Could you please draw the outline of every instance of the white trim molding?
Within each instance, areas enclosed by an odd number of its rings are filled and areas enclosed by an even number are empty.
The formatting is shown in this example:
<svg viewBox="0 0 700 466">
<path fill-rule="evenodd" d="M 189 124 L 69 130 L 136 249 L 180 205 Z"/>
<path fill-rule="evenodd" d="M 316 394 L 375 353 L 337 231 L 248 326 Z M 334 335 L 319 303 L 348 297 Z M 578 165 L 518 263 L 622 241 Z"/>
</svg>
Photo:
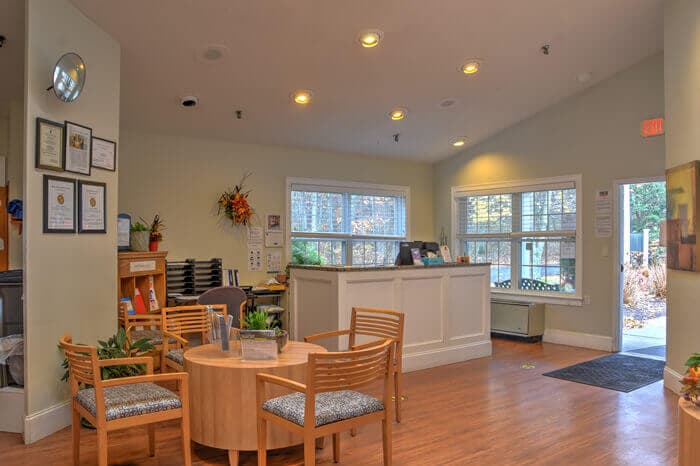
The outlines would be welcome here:
<svg viewBox="0 0 700 466">
<path fill-rule="evenodd" d="M 665 366 L 664 371 L 664 387 L 668 389 L 677 394 L 680 394 L 681 387 L 682 383 L 681 383 L 683 376 L 674 370 L 667 366 Z"/>
<path fill-rule="evenodd" d="M 25 444 L 33 443 L 58 431 L 71 424 L 71 402 L 68 400 L 27 416 L 24 421 L 24 438 Z"/>
<path fill-rule="evenodd" d="M 481 341 L 456 346 L 412 353 L 403 355 L 403 372 L 410 372 L 464 361 L 479 358 L 491 356 L 492 352 L 492 345 L 491 341 Z"/>
<path fill-rule="evenodd" d="M 547 328 L 544 333 L 543 340 L 544 342 L 599 350 L 611 352 L 613 344 L 613 338 L 608 336 L 575 332 L 557 329 Z"/>
</svg>

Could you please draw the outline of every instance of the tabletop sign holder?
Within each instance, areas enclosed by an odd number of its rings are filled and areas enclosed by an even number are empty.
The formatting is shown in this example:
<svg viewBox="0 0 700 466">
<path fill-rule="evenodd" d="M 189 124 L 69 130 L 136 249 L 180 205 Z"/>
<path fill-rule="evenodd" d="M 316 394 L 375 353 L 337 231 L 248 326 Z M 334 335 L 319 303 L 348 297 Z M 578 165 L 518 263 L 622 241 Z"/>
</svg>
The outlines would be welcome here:
<svg viewBox="0 0 700 466">
<path fill-rule="evenodd" d="M 240 334 L 241 342 L 242 359 L 250 361 L 269 360 L 278 360 L 278 347 L 274 330 L 241 330 Z"/>
</svg>

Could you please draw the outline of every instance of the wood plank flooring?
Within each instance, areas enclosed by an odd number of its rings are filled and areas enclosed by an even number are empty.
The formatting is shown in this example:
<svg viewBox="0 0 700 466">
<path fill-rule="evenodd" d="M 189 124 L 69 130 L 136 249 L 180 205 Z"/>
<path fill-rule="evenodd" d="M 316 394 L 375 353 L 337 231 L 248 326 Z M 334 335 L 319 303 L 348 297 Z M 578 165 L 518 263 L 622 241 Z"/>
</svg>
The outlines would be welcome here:
<svg viewBox="0 0 700 466">
<path fill-rule="evenodd" d="M 395 465 L 596 465 L 676 465 L 677 445 L 677 397 L 658 382 L 628 394 L 545 377 L 542 373 L 604 355 L 598 351 L 548 344 L 528 344 L 494 339 L 494 356 L 404 375 L 405 395 L 409 398 L 404 404 L 404 422 L 394 425 L 393 456 Z M 182 464 L 178 426 L 172 423 L 158 425 L 156 457 L 148 458 L 145 428 L 114 433 L 109 436 L 109 464 L 154 466 Z M 70 429 L 67 428 L 30 446 L 23 445 L 21 435 L 0 433 L 0 465 L 71 465 Z M 342 434 L 340 465 L 381 465 L 381 436 L 379 425 L 360 428 L 357 438 Z M 227 465 L 227 452 L 199 446 L 194 446 L 194 465 Z M 303 450 L 299 447 L 269 453 L 268 464 L 286 466 L 303 464 Z M 96 464 L 95 433 L 84 428 L 81 445 L 81 465 Z M 332 464 L 332 449 L 327 441 L 327 448 L 317 453 L 317 464 Z M 255 452 L 242 452 L 241 465 L 256 465 Z M 524 363 L 534 363 L 535 369 L 522 369 Z"/>
</svg>

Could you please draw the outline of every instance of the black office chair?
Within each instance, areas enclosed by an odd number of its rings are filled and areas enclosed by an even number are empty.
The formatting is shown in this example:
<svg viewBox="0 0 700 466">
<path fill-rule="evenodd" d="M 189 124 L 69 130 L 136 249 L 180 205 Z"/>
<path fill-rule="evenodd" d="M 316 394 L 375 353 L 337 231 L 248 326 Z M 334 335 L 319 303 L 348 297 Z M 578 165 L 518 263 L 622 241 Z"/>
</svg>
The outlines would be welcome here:
<svg viewBox="0 0 700 466">
<path fill-rule="evenodd" d="M 247 300 L 247 295 L 240 287 L 221 287 L 213 288 L 205 292 L 199 297 L 198 304 L 207 305 L 222 304 L 226 304 L 228 314 L 233 318 L 233 322 L 232 326 L 236 328 L 241 328 L 241 322 L 243 318 Z M 239 312 L 234 311 L 238 308 Z"/>
</svg>

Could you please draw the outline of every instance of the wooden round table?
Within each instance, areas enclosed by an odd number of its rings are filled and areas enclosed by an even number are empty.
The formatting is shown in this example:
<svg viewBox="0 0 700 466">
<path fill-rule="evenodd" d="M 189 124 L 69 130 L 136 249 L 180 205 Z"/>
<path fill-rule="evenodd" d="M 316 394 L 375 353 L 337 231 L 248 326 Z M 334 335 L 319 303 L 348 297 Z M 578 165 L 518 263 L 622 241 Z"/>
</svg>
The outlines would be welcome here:
<svg viewBox="0 0 700 466">
<path fill-rule="evenodd" d="M 679 437 L 678 460 L 679 466 L 690 466 L 697 465 L 700 460 L 700 408 L 681 397 L 679 400 Z"/>
<path fill-rule="evenodd" d="M 208 344 L 190 349 L 184 353 L 184 368 L 189 373 L 191 432 L 192 440 L 203 445 L 228 450 L 230 465 L 238 465 L 238 451 L 257 450 L 256 373 L 266 373 L 304 383 L 308 353 L 327 351 L 323 347 L 309 343 L 290 341 L 276 361 L 245 361 L 239 358 L 233 358 L 222 352 L 219 345 Z M 267 449 L 282 448 L 303 443 L 303 437 L 268 423 Z M 267 384 L 266 399 L 288 394 L 288 390 Z"/>
</svg>

